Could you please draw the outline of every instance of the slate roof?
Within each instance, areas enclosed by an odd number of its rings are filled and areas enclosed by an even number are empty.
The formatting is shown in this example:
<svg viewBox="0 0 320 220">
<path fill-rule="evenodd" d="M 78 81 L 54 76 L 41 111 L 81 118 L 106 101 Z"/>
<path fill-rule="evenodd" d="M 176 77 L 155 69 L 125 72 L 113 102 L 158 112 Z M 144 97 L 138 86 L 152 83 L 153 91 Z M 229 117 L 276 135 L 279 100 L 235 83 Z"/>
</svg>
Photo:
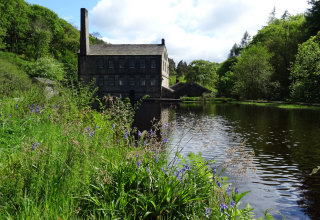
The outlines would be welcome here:
<svg viewBox="0 0 320 220">
<path fill-rule="evenodd" d="M 105 45 L 90 45 L 90 51 L 88 55 L 162 55 L 165 49 L 165 45 L 159 44 L 109 44 Z"/>
</svg>

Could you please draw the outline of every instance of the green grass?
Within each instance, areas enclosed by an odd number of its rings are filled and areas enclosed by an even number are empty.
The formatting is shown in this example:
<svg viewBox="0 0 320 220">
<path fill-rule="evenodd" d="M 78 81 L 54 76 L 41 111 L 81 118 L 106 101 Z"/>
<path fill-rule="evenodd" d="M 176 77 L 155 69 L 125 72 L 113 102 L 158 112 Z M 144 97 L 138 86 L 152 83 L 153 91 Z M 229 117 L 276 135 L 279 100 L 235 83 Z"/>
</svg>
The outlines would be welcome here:
<svg viewBox="0 0 320 220">
<path fill-rule="evenodd" d="M 59 94 L 48 100 L 44 98 L 42 88 L 30 82 L 32 92 L 20 87 L 14 87 L 15 96 L 3 95 L 0 99 L 0 219 L 133 219 L 137 218 L 154 219 L 202 219 L 206 218 L 217 219 L 248 219 L 252 217 L 252 207 L 239 208 L 240 200 L 248 192 L 240 193 L 235 189 L 228 191 L 229 184 L 226 177 L 221 178 L 217 172 L 214 161 L 206 161 L 199 155 L 190 154 L 188 158 L 183 158 L 177 154 L 178 159 L 176 163 L 169 165 L 165 150 L 170 134 L 170 130 L 167 125 L 155 125 L 150 132 L 145 131 L 141 133 L 131 128 L 133 109 L 129 103 L 118 100 L 106 110 L 103 106 L 97 111 L 90 108 L 94 91 L 85 86 L 65 88 L 59 86 Z M 6 65 L 11 65 L 12 71 L 7 71 L 17 77 L 26 77 L 21 69 L 5 59 Z M 4 88 L 10 87 L 11 81 L 5 81 Z M 0 68 L 0 76 L 3 81 L 3 75 Z M 162 134 L 161 138 L 155 134 Z"/>
<path fill-rule="evenodd" d="M 298 104 L 282 103 L 264 102 L 245 101 L 244 101 L 233 101 L 232 103 L 242 104 L 247 105 L 254 105 L 259 106 L 274 107 L 284 109 L 303 109 L 316 110 L 320 110 L 320 106 L 311 104 L 303 103 L 305 104 Z"/>
</svg>

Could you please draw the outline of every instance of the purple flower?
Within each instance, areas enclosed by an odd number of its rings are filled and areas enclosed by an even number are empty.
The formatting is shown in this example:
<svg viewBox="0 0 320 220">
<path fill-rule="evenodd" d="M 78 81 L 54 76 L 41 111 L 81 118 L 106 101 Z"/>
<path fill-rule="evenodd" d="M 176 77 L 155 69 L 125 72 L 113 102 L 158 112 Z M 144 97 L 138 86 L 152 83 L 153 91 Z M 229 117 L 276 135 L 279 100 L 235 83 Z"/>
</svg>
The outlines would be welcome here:
<svg viewBox="0 0 320 220">
<path fill-rule="evenodd" d="M 153 155 L 153 157 L 156 161 L 157 164 L 159 161 L 159 159 L 155 156 L 157 155 Z"/>
<path fill-rule="evenodd" d="M 140 160 L 138 161 L 137 162 L 138 168 L 140 168 L 141 164 L 142 164 Z"/>
<path fill-rule="evenodd" d="M 2 115 L 3 114 L 0 114 L 0 118 Z"/>
<path fill-rule="evenodd" d="M 231 203 L 231 207 L 234 208 L 235 206 L 235 202 L 233 200 Z"/>
<path fill-rule="evenodd" d="M 115 128 L 115 124 L 112 125 L 113 129 Z"/>
<path fill-rule="evenodd" d="M 168 128 L 168 123 L 166 123 L 165 126 L 165 128 Z"/>
<path fill-rule="evenodd" d="M 190 169 L 190 167 L 186 164 L 184 164 L 184 166 L 185 170 L 189 171 Z"/>
<path fill-rule="evenodd" d="M 125 139 L 128 140 L 128 133 L 129 135 L 128 129 L 125 133 Z"/>
<path fill-rule="evenodd" d="M 134 156 L 138 159 L 137 160 L 139 159 L 139 155 L 138 154 Z"/>
<path fill-rule="evenodd" d="M 221 189 L 222 186 L 220 182 L 218 180 L 216 183 Z"/>
<path fill-rule="evenodd" d="M 211 215 L 212 209 L 208 208 L 207 208 L 205 214 L 206 217 L 209 217 L 210 213 Z"/>
<path fill-rule="evenodd" d="M 221 212 L 225 212 L 223 211 L 228 209 L 228 206 L 226 204 L 222 203 L 220 204 Z"/>
<path fill-rule="evenodd" d="M 166 169 L 162 167 L 163 168 L 161 168 L 164 173 L 166 173 Z"/>
<path fill-rule="evenodd" d="M 92 137 L 94 134 L 93 130 L 88 136 L 88 137 Z"/>
<path fill-rule="evenodd" d="M 151 128 L 149 132 L 150 134 L 151 137 L 153 134 L 153 132 Z"/>
<path fill-rule="evenodd" d="M 223 181 L 223 177 L 221 177 L 221 181 L 223 184 L 224 179 Z"/>
<path fill-rule="evenodd" d="M 238 194 L 239 192 L 238 193 L 238 188 L 235 188 L 235 193 Z"/>
<path fill-rule="evenodd" d="M 168 142 L 168 139 L 164 139 L 163 142 L 165 144 L 169 143 Z"/>
<path fill-rule="evenodd" d="M 11 118 L 13 116 L 10 115 L 7 117 Z"/>
<path fill-rule="evenodd" d="M 138 133 L 138 137 L 140 138 L 142 134 L 139 130 Z"/>
<path fill-rule="evenodd" d="M 32 149 L 34 152 L 35 148 L 39 147 L 39 144 L 40 143 L 36 142 L 32 145 Z"/>
<path fill-rule="evenodd" d="M 146 172 L 150 173 L 150 170 L 147 166 L 146 168 Z"/>
</svg>

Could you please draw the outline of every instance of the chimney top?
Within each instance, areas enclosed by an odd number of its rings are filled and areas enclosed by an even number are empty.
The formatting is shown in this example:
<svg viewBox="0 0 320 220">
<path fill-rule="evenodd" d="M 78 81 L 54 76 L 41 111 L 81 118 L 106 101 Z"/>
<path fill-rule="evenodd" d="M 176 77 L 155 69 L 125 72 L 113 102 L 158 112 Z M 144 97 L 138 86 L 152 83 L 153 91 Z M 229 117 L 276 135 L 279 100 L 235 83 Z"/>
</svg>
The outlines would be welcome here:
<svg viewBox="0 0 320 220">
<path fill-rule="evenodd" d="M 162 45 L 165 45 L 165 40 L 166 39 L 162 38 Z"/>
</svg>

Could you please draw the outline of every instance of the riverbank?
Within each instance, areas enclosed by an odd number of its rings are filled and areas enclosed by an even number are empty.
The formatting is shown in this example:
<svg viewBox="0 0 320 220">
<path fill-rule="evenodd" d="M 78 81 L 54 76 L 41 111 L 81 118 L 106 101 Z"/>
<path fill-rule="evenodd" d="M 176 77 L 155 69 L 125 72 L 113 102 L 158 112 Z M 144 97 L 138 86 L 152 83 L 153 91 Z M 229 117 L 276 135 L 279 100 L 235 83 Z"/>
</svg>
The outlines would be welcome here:
<svg viewBox="0 0 320 220">
<path fill-rule="evenodd" d="M 252 105 L 274 107 L 285 109 L 307 109 L 320 110 L 320 104 L 318 103 L 306 103 L 300 102 L 296 103 L 280 101 L 274 101 L 254 100 L 246 100 L 240 101 L 235 99 L 229 98 L 217 98 L 211 97 L 207 98 L 199 97 L 181 97 L 180 101 L 183 102 L 188 103 L 197 102 L 203 102 L 224 103 L 235 104 Z"/>
<path fill-rule="evenodd" d="M 201 156 L 192 154 L 185 159 L 176 153 L 177 161 L 168 161 L 165 148 L 170 142 L 170 125 L 156 125 L 149 131 L 138 131 L 131 127 L 134 110 L 129 102 L 117 100 L 106 109 L 101 100 L 93 98 L 94 91 L 90 86 L 74 85 L 67 88 L 57 84 L 55 94 L 48 98 L 42 85 L 32 82 L 20 67 L 14 63 L 3 58 L 1 62 L 0 75 L 2 93 L 0 99 L 0 217 L 12 219 L 71 219 L 84 218 L 101 219 L 162 218 L 166 219 L 215 218 L 225 219 L 242 217 L 248 219 L 252 217 L 252 207 L 239 208 L 241 198 L 248 192 L 239 193 L 240 189 L 231 186 L 226 177 L 220 176 L 213 161 L 206 161 Z M 101 104 L 99 110 L 95 110 L 90 107 L 93 101 Z M 22 86 L 20 78 L 24 80 Z"/>
</svg>

